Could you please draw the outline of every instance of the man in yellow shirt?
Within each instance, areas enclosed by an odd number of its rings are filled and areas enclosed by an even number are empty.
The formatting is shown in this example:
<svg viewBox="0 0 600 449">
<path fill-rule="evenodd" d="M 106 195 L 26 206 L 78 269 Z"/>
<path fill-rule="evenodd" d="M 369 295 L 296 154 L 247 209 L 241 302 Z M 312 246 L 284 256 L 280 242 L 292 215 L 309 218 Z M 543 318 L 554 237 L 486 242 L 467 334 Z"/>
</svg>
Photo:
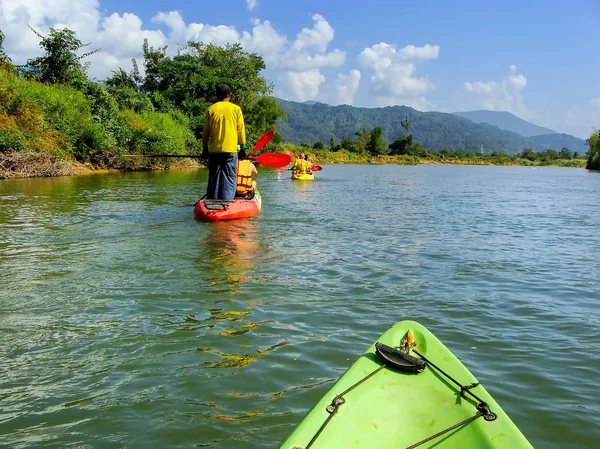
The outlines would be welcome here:
<svg viewBox="0 0 600 449">
<path fill-rule="evenodd" d="M 203 155 L 208 156 L 209 175 L 206 199 L 214 199 L 233 200 L 236 193 L 236 187 L 238 152 L 238 145 L 243 152 L 246 148 L 245 126 L 241 107 L 230 102 L 232 95 L 228 84 L 221 83 L 216 86 L 216 93 L 218 101 L 209 107 L 206 112 L 203 134 Z"/>
</svg>

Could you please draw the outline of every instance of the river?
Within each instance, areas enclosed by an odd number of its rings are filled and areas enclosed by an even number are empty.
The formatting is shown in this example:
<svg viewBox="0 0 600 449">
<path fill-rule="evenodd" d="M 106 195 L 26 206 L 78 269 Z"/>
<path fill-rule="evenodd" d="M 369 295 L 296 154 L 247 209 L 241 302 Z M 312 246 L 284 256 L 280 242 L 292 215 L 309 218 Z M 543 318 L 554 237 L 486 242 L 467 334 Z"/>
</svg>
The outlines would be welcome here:
<svg viewBox="0 0 600 449">
<path fill-rule="evenodd" d="M 600 448 L 600 337 L 599 174 L 582 169 L 475 166 L 325 165 L 314 182 L 296 182 L 262 167 L 257 181 L 263 197 L 263 212 L 250 220 L 212 224 L 193 221 L 191 204 L 206 190 L 206 170 L 108 174 L 76 177 L 0 181 L 0 448 L 275 448 L 344 371 L 387 329 L 404 318 L 422 322 L 456 354 L 491 393 L 536 448 Z"/>
</svg>

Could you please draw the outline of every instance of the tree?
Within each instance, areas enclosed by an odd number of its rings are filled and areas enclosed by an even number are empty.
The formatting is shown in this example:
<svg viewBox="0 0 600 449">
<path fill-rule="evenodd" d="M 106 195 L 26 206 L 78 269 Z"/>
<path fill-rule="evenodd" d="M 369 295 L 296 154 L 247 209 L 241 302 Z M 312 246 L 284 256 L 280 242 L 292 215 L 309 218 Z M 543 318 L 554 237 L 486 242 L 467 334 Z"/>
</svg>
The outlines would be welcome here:
<svg viewBox="0 0 600 449">
<path fill-rule="evenodd" d="M 12 61 L 4 51 L 3 47 L 3 43 L 5 38 L 4 34 L 0 28 L 0 66 L 4 66 L 6 65 L 10 66 L 12 65 Z"/>
<path fill-rule="evenodd" d="M 344 136 L 340 144 L 340 147 L 350 152 L 355 152 L 355 144 L 353 140 L 348 136 Z"/>
<path fill-rule="evenodd" d="M 360 131 L 355 133 L 356 139 L 355 148 L 356 152 L 360 154 L 364 154 L 369 153 L 367 149 L 371 138 L 371 133 L 364 128 Z"/>
<path fill-rule="evenodd" d="M 588 158 L 586 165 L 586 169 L 596 170 L 600 170 L 600 131 L 594 131 L 594 132 L 587 141 L 586 141 L 590 148 Z"/>
<path fill-rule="evenodd" d="M 554 160 L 558 159 L 558 153 L 556 150 L 552 149 L 547 149 L 545 153 L 546 153 L 546 158 L 549 160 Z"/>
<path fill-rule="evenodd" d="M 330 139 L 330 150 L 333 151 L 338 151 L 338 146 L 336 145 L 334 137 L 332 136 Z"/>
<path fill-rule="evenodd" d="M 525 148 L 519 155 L 520 158 L 529 160 L 530 161 L 535 161 L 537 158 L 537 154 L 530 148 Z"/>
<path fill-rule="evenodd" d="M 390 150 L 390 155 L 407 155 L 412 154 L 413 140 L 412 134 L 399 137 L 395 137 L 392 143 L 388 146 Z"/>
<path fill-rule="evenodd" d="M 244 113 L 247 132 L 258 138 L 260 136 L 269 130 L 275 129 L 277 120 L 280 117 L 287 121 L 287 115 L 279 106 L 275 100 L 269 97 L 263 96 L 253 103 Z"/>
<path fill-rule="evenodd" d="M 318 141 L 313 144 L 313 149 L 318 150 L 323 150 L 325 148 L 324 144 L 320 141 Z"/>
<path fill-rule="evenodd" d="M 409 119 L 408 114 L 406 114 L 405 119 L 401 123 L 402 128 L 406 131 L 406 135 L 398 137 L 394 137 L 393 142 L 388 146 L 390 150 L 390 154 L 395 155 L 414 155 L 417 151 L 413 142 L 413 137 L 410 131 L 410 127 L 411 125 Z"/>
<path fill-rule="evenodd" d="M 25 67 L 33 76 L 44 82 L 76 85 L 87 81 L 86 71 L 89 63 L 81 63 L 82 59 L 98 51 L 96 50 L 78 56 L 77 53 L 80 49 L 91 44 L 84 44 L 75 36 L 75 32 L 66 28 L 59 30 L 50 27 L 49 36 L 43 36 L 31 27 L 31 29 L 36 35 L 41 38 L 40 46 L 45 50 L 45 55 L 28 60 Z"/>
<path fill-rule="evenodd" d="M 408 113 L 407 115 L 406 113 L 405 118 L 401 123 L 401 125 L 405 130 L 407 135 L 411 135 L 410 128 L 411 125 L 409 120 Z"/>
<path fill-rule="evenodd" d="M 112 71 L 112 76 L 108 78 L 103 82 L 106 87 L 119 88 L 131 88 L 137 90 L 137 86 L 135 81 L 132 76 L 128 75 L 121 67 L 116 71 Z"/>
<path fill-rule="evenodd" d="M 385 141 L 383 137 L 383 129 L 380 127 L 375 127 L 370 134 L 370 138 L 369 142 L 367 146 L 367 151 L 374 156 L 386 154 L 386 145 Z"/>
<path fill-rule="evenodd" d="M 563 147 L 558 155 L 559 159 L 566 159 L 568 160 L 573 159 L 574 156 L 573 155 L 569 149 L 565 147 Z"/>
</svg>

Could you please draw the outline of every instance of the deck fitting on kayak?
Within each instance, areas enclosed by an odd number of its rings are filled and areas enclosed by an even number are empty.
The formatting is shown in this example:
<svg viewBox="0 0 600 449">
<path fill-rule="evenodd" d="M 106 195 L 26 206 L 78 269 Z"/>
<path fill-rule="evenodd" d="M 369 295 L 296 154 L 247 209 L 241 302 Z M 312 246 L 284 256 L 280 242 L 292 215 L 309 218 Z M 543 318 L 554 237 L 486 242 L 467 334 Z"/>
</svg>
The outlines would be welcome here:
<svg viewBox="0 0 600 449">
<path fill-rule="evenodd" d="M 481 402 L 476 406 L 477 410 L 481 413 L 486 421 L 492 421 L 496 419 L 497 417 L 489 408 L 489 407 L 485 402 Z"/>
<path fill-rule="evenodd" d="M 332 402 L 326 409 L 328 413 L 332 414 L 336 412 L 338 407 L 342 404 L 346 402 L 345 401 L 341 396 L 336 396 L 333 400 Z"/>
</svg>

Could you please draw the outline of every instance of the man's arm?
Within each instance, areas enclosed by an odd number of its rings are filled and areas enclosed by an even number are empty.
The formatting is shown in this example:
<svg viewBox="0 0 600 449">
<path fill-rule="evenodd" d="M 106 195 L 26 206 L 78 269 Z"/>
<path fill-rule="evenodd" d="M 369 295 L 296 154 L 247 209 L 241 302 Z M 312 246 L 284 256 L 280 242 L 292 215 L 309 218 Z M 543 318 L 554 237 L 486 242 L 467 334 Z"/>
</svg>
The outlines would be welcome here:
<svg viewBox="0 0 600 449">
<path fill-rule="evenodd" d="M 203 149 L 208 147 L 208 145 L 210 134 L 210 116 L 208 110 L 206 112 L 203 131 L 202 135 L 202 139 Z"/>
<path fill-rule="evenodd" d="M 246 145 L 246 139 L 245 126 L 244 121 L 243 114 L 240 107 L 239 111 L 237 123 L 238 139 L 238 144 L 242 145 Z"/>
</svg>

